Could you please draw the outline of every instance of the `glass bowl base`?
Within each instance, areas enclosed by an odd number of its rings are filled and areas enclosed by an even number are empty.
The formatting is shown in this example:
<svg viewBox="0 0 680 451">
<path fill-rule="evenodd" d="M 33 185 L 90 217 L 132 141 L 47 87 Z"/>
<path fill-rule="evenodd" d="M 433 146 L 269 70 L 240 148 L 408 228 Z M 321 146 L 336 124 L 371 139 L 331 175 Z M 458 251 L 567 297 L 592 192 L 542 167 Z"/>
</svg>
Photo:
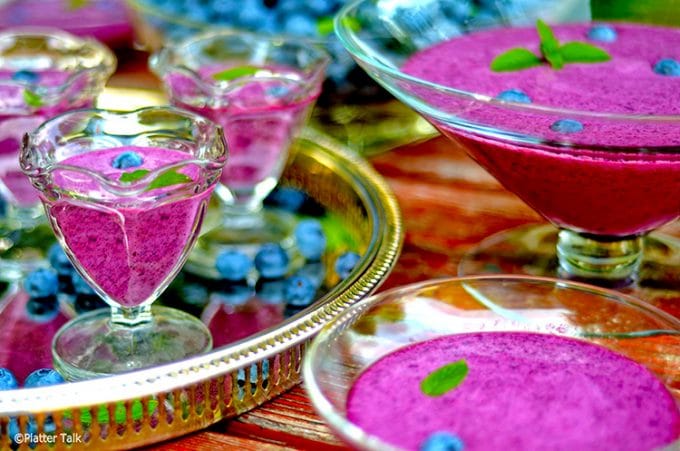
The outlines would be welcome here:
<svg viewBox="0 0 680 451">
<path fill-rule="evenodd" d="M 463 257 L 458 267 L 458 276 L 484 274 L 523 274 L 548 277 L 556 277 L 584 282 L 615 289 L 653 303 L 663 299 L 680 299 L 680 240 L 660 234 L 652 234 L 645 237 L 642 261 L 636 274 L 632 279 L 618 280 L 596 279 L 574 276 L 566 272 L 559 266 L 556 249 L 558 237 L 558 229 L 548 224 L 536 225 L 534 224 L 500 232 L 485 239 Z"/>
<path fill-rule="evenodd" d="M 72 381 L 92 378 L 121 373 L 176 361 L 212 350 L 212 337 L 205 325 L 198 319 L 179 310 L 155 305 L 152 309 L 152 321 L 134 326 L 124 326 L 111 324 L 111 309 L 100 309 L 80 316 L 64 325 L 55 336 L 52 345 L 52 354 L 55 369 L 67 380 Z"/>
<path fill-rule="evenodd" d="M 226 250 L 238 250 L 253 258 L 263 244 L 274 243 L 281 245 L 283 249 L 288 250 L 294 246 L 294 233 L 296 222 L 295 216 L 287 211 L 268 208 L 264 208 L 252 216 L 234 217 L 227 217 L 200 236 L 185 265 L 184 270 L 202 277 L 215 279 L 221 277 L 215 267 L 216 260 L 220 253 Z M 211 218 L 206 217 L 206 222 L 208 226 L 212 223 Z"/>
</svg>

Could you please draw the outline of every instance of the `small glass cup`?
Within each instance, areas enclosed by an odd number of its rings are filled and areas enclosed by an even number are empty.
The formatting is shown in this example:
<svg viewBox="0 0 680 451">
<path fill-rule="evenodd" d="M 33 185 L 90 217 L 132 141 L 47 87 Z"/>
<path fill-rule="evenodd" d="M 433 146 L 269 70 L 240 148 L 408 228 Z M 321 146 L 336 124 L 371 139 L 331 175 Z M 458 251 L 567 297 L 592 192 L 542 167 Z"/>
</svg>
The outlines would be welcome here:
<svg viewBox="0 0 680 451">
<path fill-rule="evenodd" d="M 25 138 L 21 154 L 21 168 L 37 189 L 57 238 L 79 273 L 111 307 L 79 316 L 62 327 L 53 340 L 53 356 L 56 370 L 73 380 L 122 372 L 168 362 L 210 350 L 212 341 L 210 333 L 198 319 L 174 309 L 151 306 L 180 270 L 197 238 L 208 202 L 226 159 L 226 150 L 222 129 L 208 120 L 192 113 L 168 107 L 152 107 L 122 114 L 94 109 L 64 113 L 46 122 Z"/>
<path fill-rule="evenodd" d="M 3 205 L 3 213 L 0 219 L 0 279 L 15 280 L 27 272 L 44 263 L 44 234 L 39 234 L 45 221 L 37 193 L 20 169 L 18 159 L 22 136 L 35 128 L 47 119 L 67 110 L 90 107 L 115 69 L 116 61 L 110 50 L 93 39 L 83 39 L 57 29 L 43 28 L 18 28 L 0 31 L 0 201 Z"/>
<path fill-rule="evenodd" d="M 276 186 L 287 161 L 292 141 L 306 121 L 313 104 L 319 95 L 329 57 L 324 51 L 301 39 L 258 36 L 241 32 L 217 31 L 198 35 L 163 49 L 151 57 L 150 67 L 162 80 L 172 104 L 199 113 L 224 127 L 230 150 L 230 160 L 222 174 L 221 183 L 216 190 L 220 202 L 219 223 L 211 227 L 201 238 L 187 266 L 204 275 L 214 272 L 215 256 L 226 247 L 239 246 L 247 250 L 268 242 L 290 245 L 294 223 L 291 215 L 263 207 L 263 200 Z"/>
</svg>

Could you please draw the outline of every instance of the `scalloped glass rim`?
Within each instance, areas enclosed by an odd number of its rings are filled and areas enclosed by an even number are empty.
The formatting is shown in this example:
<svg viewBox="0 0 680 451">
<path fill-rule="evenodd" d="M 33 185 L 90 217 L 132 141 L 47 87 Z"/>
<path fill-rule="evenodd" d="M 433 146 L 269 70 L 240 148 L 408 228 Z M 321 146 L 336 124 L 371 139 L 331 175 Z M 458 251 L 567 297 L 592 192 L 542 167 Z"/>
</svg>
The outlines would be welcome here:
<svg viewBox="0 0 680 451">
<path fill-rule="evenodd" d="M 27 27 L 10 28 L 0 31 L 0 51 L 3 45 L 3 41 L 23 37 L 36 37 L 45 38 L 45 40 L 56 39 L 70 47 L 89 47 L 97 57 L 97 64 L 90 66 L 83 66 L 71 71 L 67 79 L 58 85 L 50 86 L 40 86 L 35 90 L 47 104 L 54 104 L 59 102 L 62 94 L 67 93 L 68 89 L 84 74 L 91 73 L 96 76 L 109 77 L 116 69 L 116 59 L 113 53 L 104 45 L 92 38 L 81 38 L 57 28 L 43 27 Z M 7 80 L 0 82 L 2 86 L 17 86 L 23 88 L 32 86 L 24 82 Z M 5 67 L 4 59 L 0 67 Z"/>
<path fill-rule="evenodd" d="M 482 94 L 458 89 L 430 82 L 407 74 L 381 61 L 379 57 L 367 54 L 357 42 L 356 32 L 349 27 L 344 25 L 346 17 L 351 17 L 351 13 L 361 5 L 376 2 L 376 0 L 353 0 L 342 7 L 335 17 L 334 22 L 336 34 L 345 47 L 359 64 L 384 72 L 394 78 L 442 93 L 470 99 L 496 106 L 524 112 L 557 114 L 569 116 L 574 115 L 587 118 L 621 120 L 637 122 L 680 122 L 680 115 L 662 115 L 654 116 L 632 115 L 613 113 L 585 111 L 551 107 L 538 104 L 530 104 L 507 102 Z"/>
<path fill-rule="evenodd" d="M 599 297 L 604 297 L 626 305 L 630 305 L 667 323 L 675 328 L 662 331 L 680 335 L 680 319 L 674 317 L 669 314 L 631 296 L 618 292 L 583 283 L 551 278 L 519 275 L 478 275 L 429 280 L 391 289 L 369 297 L 355 304 L 324 327 L 314 339 L 305 356 L 302 367 L 302 376 L 305 388 L 316 411 L 344 441 L 354 447 L 373 451 L 390 450 L 398 451 L 402 448 L 397 448 L 366 432 L 359 426 L 351 422 L 341 413 L 334 406 L 327 398 L 318 382 L 314 371 L 323 349 L 334 341 L 372 307 L 385 301 L 391 303 L 389 299 L 414 294 L 429 288 L 435 288 L 442 285 L 464 284 L 468 281 L 508 282 L 551 285 L 591 293 Z M 680 444 L 680 439 L 663 448 L 669 451 Z M 400 345 L 411 344 L 415 341 L 409 341 Z M 680 399 L 676 399 L 676 403 L 680 408 Z M 498 310 L 504 308 L 497 305 Z"/>
</svg>

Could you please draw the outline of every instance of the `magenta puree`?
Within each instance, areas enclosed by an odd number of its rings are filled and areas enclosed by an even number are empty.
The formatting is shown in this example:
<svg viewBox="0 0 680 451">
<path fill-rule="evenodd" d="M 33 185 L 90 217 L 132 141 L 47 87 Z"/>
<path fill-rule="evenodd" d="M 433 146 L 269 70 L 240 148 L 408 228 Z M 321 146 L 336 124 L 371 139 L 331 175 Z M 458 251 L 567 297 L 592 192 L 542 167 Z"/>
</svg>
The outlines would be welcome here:
<svg viewBox="0 0 680 451">
<path fill-rule="evenodd" d="M 460 436 L 467 451 L 496 449 L 529 450 L 650 450 L 671 443 L 680 437 L 680 411 L 672 396 L 662 383 L 643 366 L 603 347 L 578 340 L 543 334 L 515 332 L 486 332 L 447 336 L 407 346 L 375 362 L 358 377 L 348 394 L 347 415 L 349 420 L 389 443 L 408 449 L 417 449 L 433 432 L 446 431 Z M 470 372 L 459 386 L 439 397 L 431 397 L 421 393 L 420 382 L 434 370 L 462 359 L 466 360 Z"/>
<path fill-rule="evenodd" d="M 463 144 L 475 159 L 508 188 L 557 225 L 585 232 L 618 236 L 641 234 L 677 218 L 680 214 L 680 130 L 678 121 L 649 123 L 578 117 L 571 117 L 567 114 L 547 114 L 473 103 L 470 99 L 419 92 L 437 106 L 462 119 L 564 144 L 558 148 L 539 145 L 523 146 L 485 138 L 440 121 L 435 123 L 442 132 Z M 496 73 L 489 69 L 490 62 L 496 56 L 513 47 L 526 47 L 538 53 L 538 38 L 534 28 L 506 28 L 478 32 L 438 44 L 413 55 L 402 68 L 406 73 L 440 84 L 494 97 L 507 89 L 521 89 L 538 105 L 585 111 L 651 116 L 662 115 L 680 115 L 680 77 L 662 76 L 652 70 L 655 63 L 662 58 L 680 58 L 680 30 L 629 24 L 613 24 L 619 38 L 613 43 L 592 42 L 611 53 L 612 61 L 595 64 L 568 64 L 559 72 L 546 65 L 521 71 Z M 587 41 L 586 34 L 590 25 L 555 25 L 555 34 L 561 42 L 574 40 Z M 567 118 L 579 120 L 584 126 L 583 132 L 559 133 L 549 129 L 552 122 Z M 629 152 L 646 147 L 646 152 Z"/>
<path fill-rule="evenodd" d="M 197 106 L 183 101 L 191 92 L 194 82 L 183 75 L 171 74 L 166 81 L 175 105 L 197 112 L 222 126 L 229 149 L 230 158 L 222 173 L 221 182 L 237 192 L 242 191 L 246 194 L 259 183 L 269 178 L 278 179 L 285 165 L 290 145 L 300 127 L 304 124 L 309 108 L 319 95 L 319 90 L 308 90 L 302 74 L 285 67 L 262 67 L 272 72 L 273 78 L 251 79 L 240 87 L 235 87 L 214 96 L 207 105 Z M 200 68 L 200 74 L 207 84 L 216 84 L 212 74 L 225 70 L 225 65 Z"/>
<path fill-rule="evenodd" d="M 4 184 L 3 196 L 13 204 L 22 207 L 28 207 L 36 205 L 39 200 L 37 192 L 28 179 L 20 170 L 18 154 L 23 135 L 32 131 L 49 118 L 70 109 L 92 107 L 92 99 L 81 99 L 77 93 L 87 85 L 86 80 L 75 80 L 63 93 L 59 102 L 34 108 L 26 104 L 23 93 L 25 88 L 36 89 L 31 86 L 23 86 L 11 80 L 14 71 L 0 71 L 0 183 Z M 36 86 L 53 87 L 63 85 L 72 74 L 68 72 L 49 70 L 37 72 L 39 78 Z M 71 98 L 76 98 L 75 103 Z"/>
<path fill-rule="evenodd" d="M 117 197 L 105 191 L 89 178 L 75 173 L 57 171 L 53 181 L 63 189 L 75 188 L 82 193 L 106 198 L 96 203 L 80 201 L 65 196 L 53 202 L 45 201 L 49 217 L 75 259 L 95 283 L 114 300 L 124 306 L 134 306 L 154 298 L 153 292 L 161 286 L 183 261 L 184 251 L 196 237 L 212 188 L 195 195 L 165 202 L 131 197 Z M 131 147 L 123 147 L 90 152 L 67 158 L 59 164 L 88 168 L 100 172 L 117 181 L 121 173 L 142 169 L 152 170 L 161 166 L 191 158 L 190 154 L 166 149 Z M 145 161 L 140 167 L 121 170 L 112 168 L 112 161 L 119 153 L 132 150 L 142 155 Z M 199 175 L 196 167 L 189 164 L 178 171 L 194 178 Z"/>
</svg>

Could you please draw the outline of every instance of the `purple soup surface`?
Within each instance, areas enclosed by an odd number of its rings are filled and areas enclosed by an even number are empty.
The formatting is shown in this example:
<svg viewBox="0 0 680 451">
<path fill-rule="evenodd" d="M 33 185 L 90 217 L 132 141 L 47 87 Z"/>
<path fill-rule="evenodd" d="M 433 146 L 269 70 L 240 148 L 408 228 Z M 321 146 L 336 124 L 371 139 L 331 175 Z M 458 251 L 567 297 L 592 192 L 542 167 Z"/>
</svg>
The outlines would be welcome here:
<svg viewBox="0 0 680 451">
<path fill-rule="evenodd" d="M 476 103 L 467 98 L 439 94 L 423 88 L 412 88 L 431 103 L 460 119 L 538 138 L 534 144 L 519 144 L 509 139 L 496 139 L 442 120 L 433 122 L 443 133 L 464 146 L 472 156 L 505 186 L 556 225 L 578 231 L 601 235 L 626 236 L 642 234 L 680 217 L 680 129 L 677 121 L 634 121 L 580 116 L 571 118 L 568 113 L 531 112 L 501 105 Z M 414 54 L 403 66 L 404 72 L 432 82 L 494 97 L 508 89 L 520 89 L 529 96 L 534 104 L 571 110 L 645 116 L 680 116 L 680 78 L 654 73 L 654 64 L 662 58 L 680 58 L 680 29 L 614 23 L 618 38 L 612 43 L 590 42 L 606 49 L 613 58 L 608 62 L 592 64 L 569 64 L 559 71 L 546 65 L 514 72 L 492 72 L 489 66 L 494 57 L 514 47 L 524 47 L 538 53 L 538 38 L 535 28 L 505 28 L 476 32 L 438 44 Z M 560 42 L 585 41 L 590 24 L 554 25 L 555 33 Z M 558 119 L 576 119 L 583 123 L 582 132 L 558 133 L 550 128 Z M 560 142 L 559 146 L 548 146 L 546 142 Z"/>
<path fill-rule="evenodd" d="M 196 237 L 212 188 L 190 196 L 173 199 L 169 201 L 137 199 L 133 197 L 118 198 L 102 189 L 90 179 L 76 173 L 55 171 L 55 182 L 63 189 L 76 186 L 78 191 L 106 197 L 105 201 L 95 203 L 79 201 L 65 196 L 55 201 L 44 200 L 49 216 L 58 234 L 62 235 L 70 252 L 93 281 L 114 300 L 124 306 L 135 306 L 154 298 L 154 293 L 182 264 L 188 248 Z M 121 173 L 142 169 L 152 170 L 168 164 L 190 159 L 192 155 L 182 152 L 165 149 L 137 147 L 123 147 L 90 152 L 67 158 L 61 164 L 87 168 L 101 172 L 111 179 L 117 180 Z M 125 151 L 135 151 L 144 157 L 143 166 L 127 169 L 113 169 L 112 162 L 115 157 Z M 188 165 L 177 170 L 193 178 L 199 173 L 194 166 Z"/>
<path fill-rule="evenodd" d="M 447 336 L 407 346 L 387 355 L 371 365 L 356 379 L 348 395 L 347 418 L 369 433 L 401 448 L 417 450 L 431 433 L 445 430 L 460 437 L 468 451 L 498 449 L 545 450 L 651 450 L 680 439 L 680 413 L 677 403 L 661 381 L 640 364 L 600 346 L 579 340 L 543 334 L 516 332 L 483 332 Z M 458 387 L 438 397 L 430 397 L 421 391 L 420 382 L 436 369 L 464 358 L 470 371 Z"/>
</svg>

